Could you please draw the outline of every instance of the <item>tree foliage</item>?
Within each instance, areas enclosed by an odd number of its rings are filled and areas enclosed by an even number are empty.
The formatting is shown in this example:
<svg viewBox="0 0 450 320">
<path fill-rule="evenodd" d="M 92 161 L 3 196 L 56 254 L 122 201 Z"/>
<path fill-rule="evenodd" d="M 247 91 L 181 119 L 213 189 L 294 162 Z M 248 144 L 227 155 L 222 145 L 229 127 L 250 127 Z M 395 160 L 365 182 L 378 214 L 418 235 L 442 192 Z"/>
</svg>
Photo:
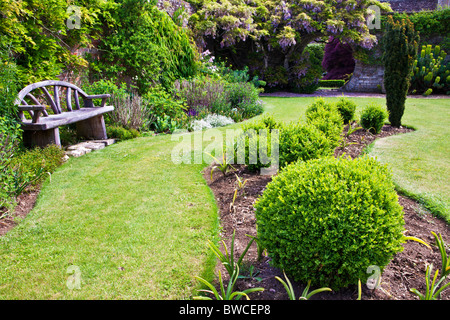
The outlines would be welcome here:
<svg viewBox="0 0 450 320">
<path fill-rule="evenodd" d="M 415 30 L 413 25 L 409 19 L 404 19 L 400 21 L 396 21 L 391 17 L 388 18 L 387 29 L 383 39 L 383 45 L 384 53 L 383 58 L 385 70 L 384 84 L 385 82 L 387 108 L 389 112 L 389 120 L 391 124 L 396 127 L 400 127 L 402 117 L 404 112 L 406 99 L 410 84 L 412 71 L 418 48 L 419 36 Z"/>
<path fill-rule="evenodd" d="M 1 0 L 0 5 L 0 45 L 10 47 L 17 67 L 17 76 L 21 86 L 42 80 L 55 79 L 62 73 L 89 67 L 94 79 L 103 78 L 116 79 L 145 89 L 158 82 L 168 87 L 177 78 L 192 75 L 196 69 L 196 48 L 189 36 L 188 31 L 176 25 L 166 12 L 159 11 L 156 7 L 156 0 L 76 0 L 72 1 L 62 0 Z M 95 44 L 101 54 L 93 60 L 77 54 L 77 48 L 92 48 Z M 70 25 L 74 15 L 78 21 L 76 28 Z M 71 5 L 76 6 L 78 11 L 76 15 L 70 10 Z"/>
<path fill-rule="evenodd" d="M 14 58 L 17 65 L 19 82 L 24 85 L 45 79 L 54 79 L 64 70 L 69 70 L 86 65 L 86 61 L 81 57 L 74 54 L 73 50 L 77 48 L 90 45 L 91 37 L 95 37 L 98 33 L 98 17 L 111 2 L 96 0 L 83 0 L 73 1 L 72 5 L 78 5 L 80 9 L 80 28 L 67 28 L 67 20 L 71 14 L 68 8 L 68 2 L 64 0 L 1 0 L 0 5 L 1 18 L 0 23 L 0 44 L 12 48 Z"/>
<path fill-rule="evenodd" d="M 103 24 L 102 39 L 99 45 L 100 55 L 99 60 L 91 60 L 91 67 L 98 77 L 115 78 L 137 86 L 141 92 L 147 92 L 152 85 L 161 84 L 168 89 L 176 79 L 193 76 L 196 72 L 198 57 L 196 48 L 187 31 L 174 23 L 168 14 L 157 9 L 155 1 L 137 0 L 122 0 L 117 7 L 110 11 L 112 23 L 107 25 Z"/>
<path fill-rule="evenodd" d="M 340 40 L 334 38 L 330 38 L 325 47 L 325 51 L 324 58 L 322 64 L 323 67 L 327 72 L 323 79 L 326 80 L 345 79 L 349 77 L 349 75 L 353 73 L 355 66 L 355 61 L 353 57 L 353 50 L 351 46 L 347 44 L 342 44 Z"/>
<path fill-rule="evenodd" d="M 356 44 L 370 48 L 375 44 L 376 38 L 370 34 L 366 21 L 370 14 L 368 7 L 373 4 L 377 4 L 384 10 L 391 10 L 388 5 L 369 0 L 352 0 L 348 1 L 336 0 L 305 0 L 297 1 L 291 0 L 283 1 L 261 0 L 250 1 L 238 0 L 226 0 L 220 1 L 204 0 L 198 12 L 191 17 L 191 25 L 198 34 L 219 39 L 222 46 L 234 45 L 236 42 L 251 39 L 257 43 L 258 50 L 263 52 L 267 61 L 270 50 L 279 48 L 285 56 L 284 63 L 285 68 L 289 68 L 289 58 L 296 52 L 302 53 L 308 44 L 317 38 L 332 36 L 341 40 L 345 43 Z"/>
</svg>

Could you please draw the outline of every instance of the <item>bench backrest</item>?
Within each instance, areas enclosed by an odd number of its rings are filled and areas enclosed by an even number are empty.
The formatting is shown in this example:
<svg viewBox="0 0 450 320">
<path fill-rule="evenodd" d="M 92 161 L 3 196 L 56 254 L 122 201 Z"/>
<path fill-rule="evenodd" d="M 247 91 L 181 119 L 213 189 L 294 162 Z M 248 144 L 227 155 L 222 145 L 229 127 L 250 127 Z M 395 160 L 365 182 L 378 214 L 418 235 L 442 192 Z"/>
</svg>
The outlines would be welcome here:
<svg viewBox="0 0 450 320">
<path fill-rule="evenodd" d="M 88 95 L 81 89 L 73 84 L 67 82 L 54 80 L 49 80 L 31 84 L 22 89 L 19 93 L 15 103 L 17 105 L 21 105 L 25 106 L 30 105 L 42 105 L 44 99 L 51 108 L 54 114 L 61 114 L 63 111 L 68 112 L 80 109 L 80 104 L 79 97 L 83 98 L 85 107 L 92 107 L 92 100 L 84 100 Z M 44 116 L 48 116 L 48 112 L 45 109 Z M 60 99 L 65 93 L 65 100 Z M 72 104 L 72 92 L 73 96 L 74 104 Z M 34 91 L 34 95 L 30 92 Z"/>
</svg>

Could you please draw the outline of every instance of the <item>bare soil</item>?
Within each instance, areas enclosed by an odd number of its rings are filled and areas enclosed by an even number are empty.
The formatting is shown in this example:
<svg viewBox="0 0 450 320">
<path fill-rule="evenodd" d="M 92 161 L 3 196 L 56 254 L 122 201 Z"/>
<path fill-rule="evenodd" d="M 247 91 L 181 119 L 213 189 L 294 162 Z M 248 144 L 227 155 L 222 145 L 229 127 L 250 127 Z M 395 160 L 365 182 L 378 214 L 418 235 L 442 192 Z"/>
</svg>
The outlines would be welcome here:
<svg viewBox="0 0 450 320">
<path fill-rule="evenodd" d="M 418 300 L 417 296 L 410 292 L 413 287 L 421 292 L 425 292 L 425 271 L 427 265 L 433 264 L 434 270 L 441 267 L 441 258 L 431 231 L 441 234 L 446 244 L 450 244 L 450 232 L 448 224 L 444 221 L 430 214 L 418 203 L 399 194 L 399 202 L 403 207 L 405 223 L 406 235 L 417 237 L 432 245 L 432 250 L 412 240 L 405 243 L 403 252 L 397 254 L 383 271 L 380 287 L 371 291 L 364 283 L 362 287 L 362 300 Z M 237 171 L 231 172 L 224 176 L 221 172 L 216 171 L 211 182 L 209 168 L 204 172 L 204 176 L 214 194 L 220 211 L 221 227 L 221 237 L 230 249 L 233 232 L 235 232 L 235 256 L 240 256 L 251 239 L 248 235 L 256 236 L 256 222 L 253 205 L 255 201 L 263 192 L 266 186 L 271 180 L 271 176 L 264 176 L 249 172 L 245 166 L 235 166 Z M 251 293 L 250 298 L 254 300 L 287 300 L 288 296 L 283 286 L 274 276 L 284 277 L 282 271 L 271 266 L 271 260 L 269 256 L 265 255 L 258 261 L 256 243 L 253 243 L 245 258 L 240 273 L 248 278 L 239 279 L 236 285 L 236 290 L 243 290 L 253 287 L 264 287 L 265 291 Z M 406 128 L 395 128 L 386 124 L 379 135 L 373 135 L 363 130 L 359 130 L 350 135 L 347 140 L 348 144 L 336 150 L 335 155 L 339 156 L 345 154 L 353 158 L 359 156 L 364 149 L 376 139 L 396 134 L 406 133 L 413 130 Z M 353 300 L 357 298 L 358 290 L 356 285 L 336 292 L 324 292 L 313 296 L 310 300 Z M 244 189 L 245 193 L 240 192 L 232 206 L 232 202 L 236 186 L 236 175 L 247 181 Z M 291 280 L 298 298 L 305 287 L 304 283 L 295 282 Z M 441 300 L 450 300 L 450 289 L 442 293 Z M 226 271 L 219 262 L 217 268 L 226 276 Z"/>
<path fill-rule="evenodd" d="M 4 217 L 0 219 L 0 236 L 2 236 L 16 226 L 33 208 L 35 204 L 37 197 L 39 193 L 39 187 L 29 188 L 15 199 L 17 204 L 13 211 L 11 212 L 6 211 L 6 209 L 0 210 L 0 217 Z"/>
</svg>

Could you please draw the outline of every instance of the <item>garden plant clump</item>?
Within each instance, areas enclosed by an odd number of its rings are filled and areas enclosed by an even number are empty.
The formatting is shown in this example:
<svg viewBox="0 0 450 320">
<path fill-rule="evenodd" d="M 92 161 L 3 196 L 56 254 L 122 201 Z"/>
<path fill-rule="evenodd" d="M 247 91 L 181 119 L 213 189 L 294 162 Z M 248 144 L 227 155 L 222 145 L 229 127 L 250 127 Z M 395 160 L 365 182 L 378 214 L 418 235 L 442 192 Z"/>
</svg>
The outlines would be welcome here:
<svg viewBox="0 0 450 320">
<path fill-rule="evenodd" d="M 373 264 L 383 269 L 395 254 L 402 251 L 403 213 L 388 170 L 373 159 L 367 157 L 355 160 L 328 158 L 295 163 L 287 167 L 269 183 L 261 198 L 255 203 L 258 236 L 261 246 L 266 248 L 275 265 L 296 279 L 306 282 L 311 280 L 314 285 L 342 288 L 367 279 L 366 269 Z"/>
<path fill-rule="evenodd" d="M 388 112 L 385 108 L 378 104 L 372 103 L 363 108 L 360 117 L 360 123 L 363 128 L 370 131 L 371 133 L 376 134 L 380 133 L 381 129 L 388 117 Z"/>
</svg>

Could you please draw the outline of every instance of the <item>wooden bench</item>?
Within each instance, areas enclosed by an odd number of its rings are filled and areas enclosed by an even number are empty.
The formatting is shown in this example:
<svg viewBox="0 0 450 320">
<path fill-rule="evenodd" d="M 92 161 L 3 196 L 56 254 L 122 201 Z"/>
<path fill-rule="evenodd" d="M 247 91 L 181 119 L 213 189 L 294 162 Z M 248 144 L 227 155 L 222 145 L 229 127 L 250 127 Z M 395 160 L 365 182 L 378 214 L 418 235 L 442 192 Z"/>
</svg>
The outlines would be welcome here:
<svg viewBox="0 0 450 320">
<path fill-rule="evenodd" d="M 105 124 L 103 114 L 114 110 L 114 106 L 105 106 L 106 101 L 110 96 L 110 94 L 95 95 L 89 95 L 75 85 L 67 82 L 50 80 L 36 83 L 27 86 L 19 92 L 18 97 L 14 103 L 18 106 L 19 116 L 22 125 L 24 145 L 28 147 L 38 146 L 43 147 L 50 144 L 55 144 L 61 146 L 59 131 L 60 126 L 76 123 L 77 135 L 79 138 L 99 140 L 103 139 L 107 139 Z M 101 106 L 95 107 L 93 101 L 95 99 L 102 99 Z M 80 96 L 84 102 L 80 107 Z M 29 113 L 30 117 L 25 117 L 25 112 Z M 59 98 L 65 94 L 65 99 Z"/>
</svg>

